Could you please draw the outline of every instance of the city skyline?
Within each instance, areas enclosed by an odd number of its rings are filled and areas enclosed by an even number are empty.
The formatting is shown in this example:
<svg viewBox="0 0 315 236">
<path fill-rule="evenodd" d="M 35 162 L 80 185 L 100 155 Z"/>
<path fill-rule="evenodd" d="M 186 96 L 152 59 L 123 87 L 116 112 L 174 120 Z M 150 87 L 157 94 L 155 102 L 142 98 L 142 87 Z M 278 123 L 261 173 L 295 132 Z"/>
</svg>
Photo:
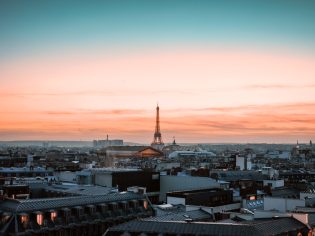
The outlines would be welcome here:
<svg viewBox="0 0 315 236">
<path fill-rule="evenodd" d="M 194 3 L 190 1 L 136 1 L 120 3 L 115 1 L 100 2 L 92 4 L 80 2 L 73 4 L 60 1 L 25 2 L 15 3 L 3 0 L 0 4 L 0 83 L 0 140 L 91 140 L 105 137 L 107 133 L 112 137 L 140 143 L 150 143 L 154 134 L 155 118 L 155 106 L 158 101 L 161 109 L 161 131 L 165 142 L 171 142 L 174 135 L 179 142 L 209 143 L 230 142 L 238 143 L 255 142 L 283 143 L 308 142 L 315 137 L 315 29 L 313 25 L 315 21 L 315 3 L 310 1 L 280 1 L 274 2 L 258 1 L 218 2 L 198 1 Z"/>
</svg>

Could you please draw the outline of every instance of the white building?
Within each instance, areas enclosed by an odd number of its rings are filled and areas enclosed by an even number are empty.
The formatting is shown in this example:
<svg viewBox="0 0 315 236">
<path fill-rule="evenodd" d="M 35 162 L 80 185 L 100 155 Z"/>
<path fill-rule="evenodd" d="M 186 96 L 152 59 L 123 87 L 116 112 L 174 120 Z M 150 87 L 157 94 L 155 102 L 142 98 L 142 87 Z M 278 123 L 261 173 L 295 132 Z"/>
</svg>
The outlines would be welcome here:
<svg viewBox="0 0 315 236">
<path fill-rule="evenodd" d="M 263 180 L 263 185 L 266 186 L 270 186 L 271 188 L 272 189 L 282 187 L 284 187 L 284 181 L 283 179 L 279 179 L 277 180 Z"/>
<path fill-rule="evenodd" d="M 304 207 L 306 206 L 306 202 L 305 199 L 301 200 L 302 199 L 283 198 L 277 197 L 264 197 L 264 210 L 266 211 L 275 210 L 281 212 L 293 211 L 298 207 Z"/>
<path fill-rule="evenodd" d="M 240 170 L 250 170 L 252 169 L 252 165 L 251 160 L 250 158 L 246 157 L 237 156 L 236 159 L 236 167 L 239 167 Z"/>
<path fill-rule="evenodd" d="M 263 167 L 261 170 L 261 172 L 262 174 L 267 176 L 271 179 L 277 179 L 279 175 L 279 171 L 274 169 L 271 167 Z"/>
<path fill-rule="evenodd" d="M 287 151 L 282 151 L 274 150 L 272 151 L 268 151 L 265 155 L 266 158 L 275 158 L 286 159 L 290 159 L 291 157 L 291 153 Z"/>
</svg>

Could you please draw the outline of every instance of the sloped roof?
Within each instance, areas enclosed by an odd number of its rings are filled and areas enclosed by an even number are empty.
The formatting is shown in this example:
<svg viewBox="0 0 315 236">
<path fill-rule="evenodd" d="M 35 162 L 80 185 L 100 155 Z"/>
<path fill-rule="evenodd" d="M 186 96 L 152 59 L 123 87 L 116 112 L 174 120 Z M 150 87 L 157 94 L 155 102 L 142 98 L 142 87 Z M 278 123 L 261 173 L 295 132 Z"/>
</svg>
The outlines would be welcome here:
<svg viewBox="0 0 315 236">
<path fill-rule="evenodd" d="M 97 204 L 109 202 L 122 201 L 143 199 L 145 197 L 136 193 L 126 192 L 121 193 L 114 193 L 105 195 L 85 196 L 66 197 L 58 198 L 33 199 L 23 200 L 11 199 L 5 200 L 0 203 L 0 209 L 3 210 L 13 212 L 26 212 L 40 210 L 45 210 L 76 206 L 93 204 Z"/>
<path fill-rule="evenodd" d="M 99 153 L 103 153 L 107 151 L 118 151 L 135 152 L 139 152 L 143 151 L 147 149 L 150 149 L 155 151 L 161 154 L 163 154 L 164 153 L 154 148 L 150 146 L 110 146 L 108 147 L 103 149 L 99 151 Z"/>
<path fill-rule="evenodd" d="M 261 173 L 252 171 L 224 171 L 220 172 L 215 172 L 211 174 L 212 177 L 212 174 L 216 174 L 218 175 L 218 179 L 226 181 L 230 181 L 245 180 L 264 180 L 265 178 Z"/>
<path fill-rule="evenodd" d="M 77 185 L 47 185 L 46 187 L 45 185 L 45 190 L 49 191 L 66 193 L 70 194 L 81 195 L 103 195 L 111 193 L 113 193 L 116 188 L 110 187 L 97 186 Z"/>
<path fill-rule="evenodd" d="M 184 221 L 188 219 L 190 219 L 194 221 L 208 220 L 212 219 L 212 215 L 210 213 L 203 211 L 205 210 L 198 209 L 200 210 L 187 211 L 183 211 L 175 213 L 173 212 L 169 212 L 169 213 L 158 216 L 147 218 L 143 219 L 146 221 Z"/>
<path fill-rule="evenodd" d="M 198 235 L 206 235 L 237 236 L 252 235 L 259 236 L 263 236 L 276 235 L 278 234 L 296 230 L 305 229 L 307 226 L 292 218 L 279 218 L 281 219 L 248 222 L 246 223 L 226 223 L 204 222 L 192 222 L 192 223 L 168 221 L 163 222 L 159 221 L 154 221 L 138 220 L 132 221 L 122 224 L 115 226 L 109 229 L 109 234 L 117 232 L 135 232 L 171 234 Z"/>
<path fill-rule="evenodd" d="M 118 151 L 141 151 L 146 149 L 149 148 L 153 149 L 152 147 L 148 146 L 110 146 L 106 148 L 103 150 Z"/>
</svg>

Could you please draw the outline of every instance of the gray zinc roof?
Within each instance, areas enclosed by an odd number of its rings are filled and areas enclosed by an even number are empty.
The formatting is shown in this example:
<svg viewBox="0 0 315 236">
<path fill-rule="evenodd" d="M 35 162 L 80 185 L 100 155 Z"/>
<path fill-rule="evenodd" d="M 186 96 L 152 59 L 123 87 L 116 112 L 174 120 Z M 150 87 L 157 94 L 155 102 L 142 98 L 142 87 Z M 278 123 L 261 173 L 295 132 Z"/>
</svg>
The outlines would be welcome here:
<svg viewBox="0 0 315 236">
<path fill-rule="evenodd" d="M 92 204 L 98 204 L 102 203 L 120 201 L 124 201 L 137 199 L 141 199 L 145 198 L 141 195 L 134 193 L 126 192 L 121 193 L 116 193 L 104 195 L 86 196 L 65 197 L 59 198 L 32 199 L 26 200 L 15 200 L 11 199 L 9 200 L 5 200 L 0 203 L 0 209 L 3 210 L 13 212 L 28 212 L 33 211 L 54 209 L 68 207 Z"/>
<path fill-rule="evenodd" d="M 108 194 L 114 191 L 115 189 L 116 188 L 109 187 L 95 186 L 91 186 L 73 185 L 67 186 L 69 185 L 52 185 L 50 186 L 49 185 L 45 186 L 46 191 L 60 192 L 72 194 L 81 195 L 103 195 Z"/>
<path fill-rule="evenodd" d="M 158 222 L 138 220 L 132 221 L 122 224 L 113 227 L 109 229 L 109 235 L 111 235 L 111 232 L 137 232 L 151 233 L 174 234 L 207 235 L 213 236 L 217 235 L 226 236 L 242 236 L 247 235 L 264 236 L 275 235 L 286 232 L 299 229 L 304 229 L 306 226 L 300 222 L 292 218 L 282 218 L 275 220 L 268 220 L 249 223 L 237 223 L 233 224 L 229 223 L 197 222 L 190 223 L 182 222 L 170 222 L 172 221 L 164 222 Z"/>
<path fill-rule="evenodd" d="M 174 212 L 170 212 L 166 214 L 158 216 L 147 218 L 143 219 L 146 221 L 184 221 L 188 219 L 190 219 L 194 221 L 208 220 L 212 219 L 212 215 L 211 214 L 199 209 L 199 210 L 188 211 L 184 211 L 175 213 Z"/>
</svg>

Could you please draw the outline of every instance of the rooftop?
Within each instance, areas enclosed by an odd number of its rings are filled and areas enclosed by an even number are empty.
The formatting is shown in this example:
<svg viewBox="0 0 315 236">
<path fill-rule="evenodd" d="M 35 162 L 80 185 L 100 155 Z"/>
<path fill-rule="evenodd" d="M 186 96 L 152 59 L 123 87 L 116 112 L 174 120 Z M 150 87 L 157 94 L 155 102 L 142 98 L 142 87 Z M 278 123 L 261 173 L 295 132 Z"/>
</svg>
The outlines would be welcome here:
<svg viewBox="0 0 315 236">
<path fill-rule="evenodd" d="M 95 168 L 89 169 L 86 171 L 99 172 L 109 172 L 107 173 L 116 172 L 130 172 L 143 171 L 142 169 L 136 168 L 114 168 L 108 167 L 110 168 Z"/>
<path fill-rule="evenodd" d="M 31 169 L 27 167 L 12 167 L 8 168 L 0 167 L 0 173 L 12 172 L 16 173 L 17 172 L 51 172 L 51 171 L 44 169 L 46 168 L 40 167 L 36 167 L 32 169 Z"/>
<path fill-rule="evenodd" d="M 295 198 L 299 198 L 300 191 L 298 189 L 285 187 L 281 187 L 273 189 L 271 193 L 272 197 L 284 197 Z"/>
<path fill-rule="evenodd" d="M 194 235 L 209 235 L 242 236 L 247 235 L 264 236 L 275 235 L 291 231 L 305 229 L 306 225 L 292 218 L 280 218 L 278 219 L 253 221 L 249 222 L 228 223 L 200 222 L 189 222 L 189 223 L 181 221 L 165 221 L 163 222 L 159 221 L 137 220 L 115 226 L 109 229 L 108 235 L 114 235 L 115 232 L 135 232 L 171 234 Z"/>
<path fill-rule="evenodd" d="M 115 193 L 104 195 L 84 196 L 66 197 L 56 198 L 34 199 L 22 200 L 12 199 L 8 199 L 0 202 L 0 209 L 11 212 L 32 212 L 35 210 L 47 210 L 59 208 L 62 208 L 78 206 L 92 204 L 99 204 L 108 202 L 123 201 L 143 199 L 143 195 L 140 195 L 135 193 L 125 192 Z"/>
<path fill-rule="evenodd" d="M 212 215 L 209 213 L 203 210 L 199 209 L 200 210 L 184 211 L 186 210 L 179 212 L 169 212 L 165 214 L 158 216 L 146 218 L 143 220 L 148 221 L 183 221 L 187 220 L 196 221 L 207 221 L 212 220 Z"/>
<path fill-rule="evenodd" d="M 150 148 L 148 149 L 152 149 L 157 150 L 155 149 L 150 146 L 110 146 L 106 148 L 101 150 L 102 151 L 108 151 L 106 150 L 115 151 L 135 151 L 135 152 L 144 150 Z M 156 150 L 159 152 L 161 151 Z"/>
<path fill-rule="evenodd" d="M 49 185 L 45 187 L 45 190 L 49 191 L 66 193 L 78 195 L 89 195 L 87 196 L 100 195 L 108 194 L 110 193 L 117 192 L 117 188 L 107 187 L 84 185 Z"/>
<path fill-rule="evenodd" d="M 220 180 L 229 181 L 248 180 L 263 180 L 266 178 L 261 173 L 253 171 L 215 171 L 211 173 L 211 177 L 214 178 L 216 178 Z"/>
</svg>

